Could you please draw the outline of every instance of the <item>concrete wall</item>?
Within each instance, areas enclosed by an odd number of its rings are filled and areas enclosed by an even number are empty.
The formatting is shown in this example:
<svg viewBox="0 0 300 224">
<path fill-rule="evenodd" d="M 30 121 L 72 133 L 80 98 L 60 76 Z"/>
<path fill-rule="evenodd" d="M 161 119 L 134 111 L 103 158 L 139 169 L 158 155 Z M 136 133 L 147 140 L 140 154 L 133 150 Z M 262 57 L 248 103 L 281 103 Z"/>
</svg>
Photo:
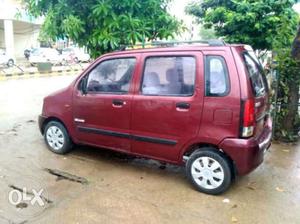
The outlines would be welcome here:
<svg viewBox="0 0 300 224">
<path fill-rule="evenodd" d="M 25 49 L 29 49 L 32 47 L 38 47 L 39 45 L 38 41 L 37 41 L 39 30 L 34 30 L 31 32 L 25 33 L 21 33 L 15 32 L 14 35 L 14 43 L 15 53 L 15 57 L 20 58 L 20 57 L 24 57 L 24 53 L 23 55 Z"/>
<path fill-rule="evenodd" d="M 13 51 L 12 56 L 16 59 L 20 58 L 24 58 L 24 50 L 32 48 L 39 47 L 38 37 L 39 35 L 39 25 L 37 25 L 25 22 L 13 20 L 13 38 L 12 36 L 13 42 Z M 3 20 L 0 19 L 0 48 L 8 50 L 5 41 L 5 29 Z"/>
<path fill-rule="evenodd" d="M 11 56 L 17 59 L 21 57 L 24 58 L 24 50 L 33 47 L 38 47 L 39 45 L 37 40 L 40 26 L 42 19 L 37 19 L 33 18 L 23 9 L 21 0 L 0 0 L 0 48 L 6 49 L 6 53 Z"/>
</svg>

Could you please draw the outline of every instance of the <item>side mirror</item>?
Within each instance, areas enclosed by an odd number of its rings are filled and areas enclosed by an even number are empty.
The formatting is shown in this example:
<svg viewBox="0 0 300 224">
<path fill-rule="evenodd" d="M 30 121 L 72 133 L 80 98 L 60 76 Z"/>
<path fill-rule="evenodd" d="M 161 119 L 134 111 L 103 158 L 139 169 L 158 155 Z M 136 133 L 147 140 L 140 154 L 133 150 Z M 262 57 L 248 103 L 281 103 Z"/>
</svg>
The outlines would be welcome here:
<svg viewBox="0 0 300 224">
<path fill-rule="evenodd" d="M 87 93 L 87 76 L 84 76 L 86 77 L 82 78 L 79 84 L 79 90 L 81 91 L 83 95 L 86 95 Z"/>
</svg>

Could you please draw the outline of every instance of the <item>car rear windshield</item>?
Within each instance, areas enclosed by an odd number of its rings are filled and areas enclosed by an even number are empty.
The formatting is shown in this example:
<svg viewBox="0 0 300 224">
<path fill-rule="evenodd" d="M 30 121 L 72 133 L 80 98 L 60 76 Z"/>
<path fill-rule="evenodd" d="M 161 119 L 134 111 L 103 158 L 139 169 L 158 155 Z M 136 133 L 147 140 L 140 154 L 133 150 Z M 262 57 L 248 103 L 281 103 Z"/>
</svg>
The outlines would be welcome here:
<svg viewBox="0 0 300 224">
<path fill-rule="evenodd" d="M 252 55 L 249 54 L 249 52 L 247 52 L 243 54 L 243 55 L 245 63 L 247 69 L 251 84 L 253 92 L 256 97 L 263 96 L 267 91 L 267 85 L 262 68 L 257 59 L 254 59 Z"/>
</svg>

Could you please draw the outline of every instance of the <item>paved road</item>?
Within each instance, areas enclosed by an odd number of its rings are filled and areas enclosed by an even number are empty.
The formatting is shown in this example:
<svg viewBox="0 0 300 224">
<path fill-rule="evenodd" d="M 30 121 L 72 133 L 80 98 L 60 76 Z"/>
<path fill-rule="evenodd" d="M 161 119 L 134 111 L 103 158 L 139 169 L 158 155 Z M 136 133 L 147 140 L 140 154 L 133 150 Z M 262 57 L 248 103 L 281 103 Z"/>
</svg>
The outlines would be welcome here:
<svg viewBox="0 0 300 224">
<path fill-rule="evenodd" d="M 8 67 L 4 66 L 4 67 L 0 65 L 0 76 L 2 75 L 9 74 L 28 73 L 38 73 L 38 69 L 37 66 L 30 66 L 28 61 L 25 63 L 21 63 L 12 67 Z M 52 67 L 52 71 L 54 72 L 58 71 L 75 70 L 80 70 L 85 68 L 90 64 L 88 63 L 80 63 L 76 64 L 70 64 L 62 66 L 60 65 L 53 65 Z"/>
<path fill-rule="evenodd" d="M 279 224 L 284 223 L 295 224 L 300 223 L 300 147 L 274 144 L 266 156 L 265 163 L 254 172 L 247 176 L 238 179 L 229 191 L 220 196 L 210 196 L 196 192 L 184 177 L 184 170 L 180 167 L 167 165 L 165 169 L 156 161 L 129 157 L 121 154 L 89 147 L 78 147 L 71 153 L 65 156 L 56 155 L 48 151 L 37 128 L 37 116 L 40 112 L 43 97 L 53 91 L 69 84 L 75 76 L 64 76 L 32 79 L 0 81 L 0 223 L 25 223 L 48 224 L 59 223 L 67 224 L 120 223 L 194 223 L 200 224 L 219 223 Z M 43 190 L 43 206 L 29 201 L 24 201 L 14 205 L 9 203 L 9 195 L 12 195 L 13 202 L 17 202 L 18 196 L 21 192 L 30 198 L 35 198 L 34 190 Z"/>
</svg>

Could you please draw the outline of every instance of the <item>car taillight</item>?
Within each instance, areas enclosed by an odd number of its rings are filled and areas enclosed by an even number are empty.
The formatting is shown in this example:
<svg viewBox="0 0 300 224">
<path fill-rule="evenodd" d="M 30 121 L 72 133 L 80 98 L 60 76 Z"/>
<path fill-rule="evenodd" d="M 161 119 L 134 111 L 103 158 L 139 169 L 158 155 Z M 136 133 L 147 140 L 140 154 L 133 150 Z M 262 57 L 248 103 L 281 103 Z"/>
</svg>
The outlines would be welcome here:
<svg viewBox="0 0 300 224">
<path fill-rule="evenodd" d="M 249 99 L 244 102 L 243 114 L 242 129 L 242 137 L 250 137 L 254 134 L 255 116 L 255 104 L 253 99 Z"/>
</svg>

